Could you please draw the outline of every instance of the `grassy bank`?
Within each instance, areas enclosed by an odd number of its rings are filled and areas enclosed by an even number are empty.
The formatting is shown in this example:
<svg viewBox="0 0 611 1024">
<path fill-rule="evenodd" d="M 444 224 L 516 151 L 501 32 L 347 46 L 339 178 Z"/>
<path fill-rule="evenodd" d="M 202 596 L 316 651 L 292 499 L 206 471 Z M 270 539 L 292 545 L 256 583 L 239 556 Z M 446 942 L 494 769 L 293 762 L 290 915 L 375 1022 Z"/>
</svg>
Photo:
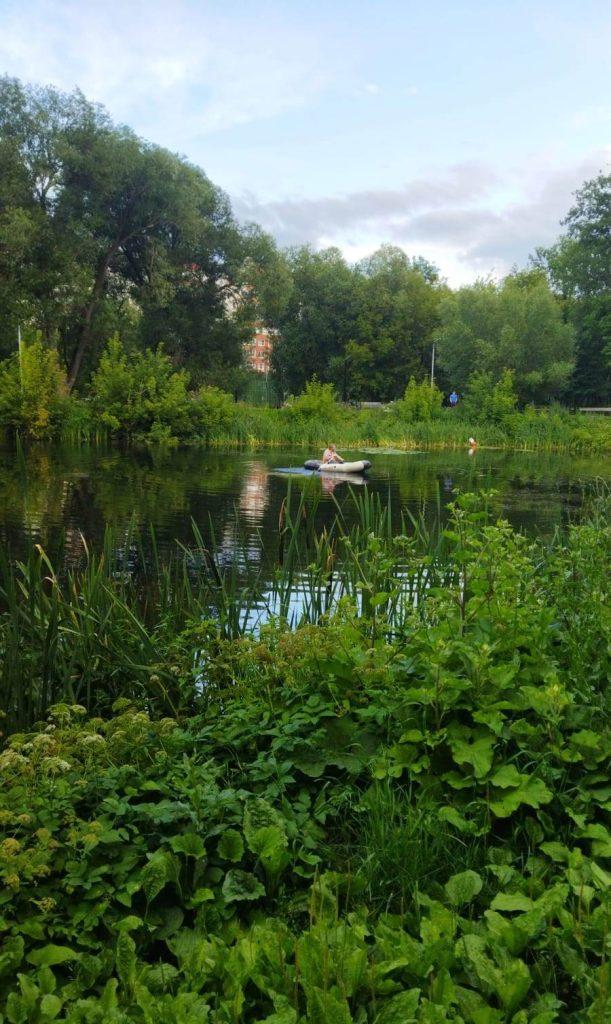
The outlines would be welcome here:
<svg viewBox="0 0 611 1024">
<path fill-rule="evenodd" d="M 496 422 L 448 409 L 441 409 L 436 416 L 427 420 L 405 420 L 391 407 L 373 410 L 359 410 L 353 407 L 336 405 L 331 410 L 312 415 L 297 415 L 289 408 L 274 408 L 227 402 L 222 416 L 214 416 L 209 423 L 192 426 L 181 434 L 173 433 L 173 428 L 148 432 L 112 430 L 94 417 L 85 403 L 65 419 L 55 436 L 72 443 L 105 443 L 113 437 L 141 444 L 166 447 L 197 445 L 212 448 L 247 448 L 300 447 L 310 450 L 322 449 L 332 439 L 340 448 L 355 449 L 392 447 L 406 450 L 464 448 L 470 436 L 475 436 L 480 446 L 512 450 L 596 453 L 611 451 L 611 418 L 572 413 L 567 410 L 513 412 Z"/>
<path fill-rule="evenodd" d="M 302 417 L 292 415 L 290 410 L 255 407 L 237 404 L 232 422 L 210 436 L 209 444 L 214 447 L 246 446 L 253 447 L 290 446 L 319 449 L 332 440 L 340 447 L 359 449 L 370 447 L 392 447 L 406 450 L 465 447 L 470 436 L 475 436 L 481 446 L 523 450 L 594 452 L 611 451 L 611 421 L 605 417 L 595 418 L 563 411 L 514 413 L 498 423 L 482 421 L 449 409 L 442 409 L 437 417 L 425 421 L 407 422 L 394 413 L 392 408 L 376 410 L 357 410 L 347 406 L 328 416 Z"/>
<path fill-rule="evenodd" d="M 1 950 L 0 1011 L 9 1022 L 279 1024 L 421 1024 L 604 1024 L 610 1012 L 607 942 L 609 933 L 608 730 L 608 506 L 603 494 L 581 523 L 546 548 L 488 520 L 481 499 L 464 496 L 444 537 L 427 537 L 413 520 L 394 538 L 384 506 L 363 498 L 357 524 L 347 533 L 340 519 L 323 538 L 314 534 L 297 506 L 281 523 L 275 591 L 278 610 L 302 609 L 292 630 L 281 615 L 252 636 L 244 613 L 257 587 L 245 588 L 197 542 L 183 560 L 134 584 L 111 550 L 60 581 L 39 551 L 21 568 L 4 563 L 2 589 L 3 702 L 16 727 L 45 712 L 41 724 L 10 733 L 1 756 L 4 785 L 0 797 Z"/>
</svg>

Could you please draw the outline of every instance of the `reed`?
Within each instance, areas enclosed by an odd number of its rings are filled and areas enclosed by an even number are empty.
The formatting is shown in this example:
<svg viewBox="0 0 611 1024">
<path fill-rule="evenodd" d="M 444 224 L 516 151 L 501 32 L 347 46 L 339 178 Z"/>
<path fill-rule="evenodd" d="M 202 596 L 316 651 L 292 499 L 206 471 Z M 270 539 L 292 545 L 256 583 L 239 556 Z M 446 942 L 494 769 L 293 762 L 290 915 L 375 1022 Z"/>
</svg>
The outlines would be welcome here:
<svg viewBox="0 0 611 1024">
<path fill-rule="evenodd" d="M 227 639 L 255 633 L 273 617 L 294 626 L 319 623 L 335 611 L 342 599 L 348 599 L 358 614 L 372 617 L 372 628 L 399 629 L 408 614 L 424 599 L 427 588 L 445 576 L 443 535 L 406 513 L 397 536 L 393 534 L 391 508 L 377 496 L 351 493 L 352 526 L 339 503 L 331 526 L 319 534 L 315 528 L 316 505 L 308 505 L 303 491 L 296 495 L 289 487 L 278 525 L 276 553 L 263 555 L 264 560 L 253 568 L 236 516 L 233 558 L 225 560 L 211 530 L 212 542 L 208 545 L 194 522 L 192 545 L 179 547 L 163 564 L 159 558 L 154 530 L 145 541 L 134 528 L 120 535 L 107 528 L 100 551 L 90 551 L 84 541 L 82 564 L 63 570 L 53 565 L 40 545 L 33 545 L 23 560 L 12 560 L 6 549 L 0 549 L 0 638 L 3 654 L 0 672 L 0 701 L 12 728 L 22 728 L 41 718 L 49 706 L 60 701 L 81 703 L 91 712 L 105 712 L 118 696 L 156 701 L 174 708 L 176 684 L 169 655 L 178 635 L 195 624 L 209 623 L 216 634 Z"/>
<path fill-rule="evenodd" d="M 469 559 L 484 554 L 494 565 L 494 554 L 474 536 L 465 544 L 460 509 L 455 512 L 453 530 L 442 530 L 440 508 L 436 522 L 403 512 L 398 530 L 390 503 L 374 493 L 350 491 L 349 506 L 337 504 L 334 519 L 321 533 L 316 526 L 316 507 L 289 486 L 279 519 L 276 551 L 261 543 L 263 561 L 252 565 L 246 538 L 241 536 L 237 518 L 232 556 L 228 559 L 214 539 L 208 545 L 194 523 L 192 545 L 178 546 L 169 560 L 160 560 L 154 531 L 144 540 L 133 527 L 120 535 L 107 529 L 100 551 L 90 551 L 84 542 L 81 564 L 67 569 L 54 566 L 40 545 L 33 545 L 23 560 L 12 560 L 6 549 L 0 548 L 0 702 L 10 730 L 25 728 L 44 716 L 49 706 L 61 701 L 83 704 L 90 713 L 105 714 L 118 697 L 147 702 L 165 713 L 176 713 L 178 706 L 191 701 L 201 681 L 207 646 L 212 642 L 257 635 L 265 623 L 278 620 L 290 628 L 358 617 L 360 630 L 369 630 L 372 643 L 407 636 L 425 617 L 429 596 L 450 591 L 463 603 L 468 585 Z M 603 539 L 609 498 L 608 489 L 601 484 L 590 513 L 593 531 Z M 487 517 L 485 498 L 465 498 L 466 503 L 480 502 L 475 522 Z M 549 549 L 540 556 L 547 562 L 554 557 Z M 579 648 L 589 650 L 583 634 Z M 562 537 L 553 542 L 562 551 Z"/>
</svg>

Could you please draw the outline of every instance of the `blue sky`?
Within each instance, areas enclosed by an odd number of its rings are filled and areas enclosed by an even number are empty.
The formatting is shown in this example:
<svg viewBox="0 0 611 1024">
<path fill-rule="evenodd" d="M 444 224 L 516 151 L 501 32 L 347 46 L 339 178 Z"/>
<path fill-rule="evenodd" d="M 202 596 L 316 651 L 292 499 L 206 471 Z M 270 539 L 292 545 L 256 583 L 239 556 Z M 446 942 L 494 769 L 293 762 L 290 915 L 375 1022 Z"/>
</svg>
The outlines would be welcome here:
<svg viewBox="0 0 611 1024">
<path fill-rule="evenodd" d="M 106 0 L 102 3 L 73 0 L 0 0 L 0 70 L 29 81 L 79 88 L 141 134 L 188 157 L 229 193 L 239 217 L 260 222 L 284 244 L 339 245 L 350 259 L 358 259 L 386 241 L 433 259 L 452 284 L 506 272 L 514 262 L 523 264 L 536 245 L 554 240 L 574 190 L 584 179 L 608 168 L 611 158 L 611 6 L 598 0 L 439 1 L 429 6 L 413 0 L 213 2 L 190 0 Z"/>
</svg>

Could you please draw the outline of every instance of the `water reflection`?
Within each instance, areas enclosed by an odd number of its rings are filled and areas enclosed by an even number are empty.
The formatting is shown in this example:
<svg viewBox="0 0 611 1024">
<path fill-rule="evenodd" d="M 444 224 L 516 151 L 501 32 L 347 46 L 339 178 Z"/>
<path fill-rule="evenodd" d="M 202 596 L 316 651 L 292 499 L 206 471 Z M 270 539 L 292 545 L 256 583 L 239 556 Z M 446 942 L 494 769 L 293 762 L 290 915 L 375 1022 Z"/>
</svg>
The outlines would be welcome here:
<svg viewBox="0 0 611 1024">
<path fill-rule="evenodd" d="M 269 503 L 268 468 L 263 462 L 257 461 L 246 466 L 243 481 L 241 487 L 239 505 L 241 516 L 246 522 L 258 524 L 262 522 L 264 513 Z"/>
<path fill-rule="evenodd" d="M 52 557 L 64 564 L 77 564 L 85 556 L 84 539 L 91 548 L 100 544 L 106 523 L 115 529 L 129 567 L 137 566 L 152 554 L 151 526 L 155 528 L 156 548 L 162 560 L 176 550 L 176 543 L 193 546 L 193 520 L 207 544 L 214 544 L 222 565 L 239 559 L 245 568 L 262 565 L 266 551 L 277 552 L 279 511 L 289 485 L 287 475 L 278 472 L 278 467 L 302 467 L 304 451 L 223 454 L 198 451 L 125 453 L 116 449 L 59 447 L 46 449 L 38 446 L 20 458 L 13 449 L 0 453 L 0 540 L 9 544 L 15 555 L 22 554 L 31 540 L 42 544 Z M 456 487 L 463 491 L 483 488 L 497 490 L 496 510 L 525 532 L 549 534 L 567 523 L 571 511 L 581 501 L 581 483 L 599 476 L 610 479 L 607 459 L 566 455 L 496 452 L 479 449 L 472 457 L 466 451 L 375 455 L 366 487 L 390 500 L 397 527 L 404 508 L 431 521 L 441 519 Z M 350 520 L 354 492 L 363 488 L 364 478 L 342 479 L 317 474 L 309 476 L 298 471 L 290 477 L 292 491 L 304 496 L 319 527 L 332 520 L 338 501 Z M 129 548 L 131 523 L 139 530 L 141 542 Z"/>
</svg>

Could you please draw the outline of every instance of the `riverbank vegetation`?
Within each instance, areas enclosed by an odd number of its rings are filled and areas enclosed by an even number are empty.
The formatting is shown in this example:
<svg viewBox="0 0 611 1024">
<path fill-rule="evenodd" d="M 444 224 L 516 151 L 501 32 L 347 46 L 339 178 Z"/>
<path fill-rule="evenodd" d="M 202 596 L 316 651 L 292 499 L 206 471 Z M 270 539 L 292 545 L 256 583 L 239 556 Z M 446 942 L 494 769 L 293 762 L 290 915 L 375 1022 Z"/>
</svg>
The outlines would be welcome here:
<svg viewBox="0 0 611 1024">
<path fill-rule="evenodd" d="M 1 946 L 0 1010 L 10 1022 L 148 1022 L 405 1024 L 605 1024 L 610 1008 L 608 953 L 610 836 L 604 820 L 608 809 L 608 498 L 603 492 L 566 533 L 543 545 L 489 519 L 486 497 L 460 497 L 444 535 L 426 535 L 420 523 L 406 518 L 399 536 L 389 527 L 388 510 L 372 497 L 359 498 L 357 523 L 348 531 L 340 516 L 324 536 L 316 536 L 302 506 L 288 507 L 281 523 L 273 615 L 252 629 L 256 581 L 246 585 L 196 539 L 171 568 L 134 580 L 122 548 L 110 539 L 104 557 L 86 556 L 70 576 L 57 576 L 39 548 L 20 566 L 3 559 L 0 586 L 3 703 L 7 711 L 0 803 Z"/>
<path fill-rule="evenodd" d="M 176 370 L 164 350 L 127 352 L 115 336 L 102 355 L 86 397 L 68 393 L 65 379 L 55 354 L 38 340 L 23 348 L 21 360 L 16 355 L 0 366 L 0 424 L 6 435 L 18 435 L 28 440 L 103 441 L 113 440 L 151 446 L 201 445 L 218 448 L 291 446 L 320 449 L 332 439 L 343 448 L 392 447 L 406 449 L 465 446 L 468 437 L 475 436 L 480 445 L 516 449 L 602 452 L 611 449 L 611 424 L 608 419 L 575 414 L 556 404 L 542 410 L 527 406 L 520 411 L 513 372 L 505 371 L 497 381 L 490 371 L 473 373 L 457 408 L 443 407 L 442 391 L 412 377 L 400 400 L 370 410 L 340 403 L 332 384 L 309 381 L 302 394 L 290 399 L 281 408 L 235 401 L 229 393 L 212 386 L 191 387 L 188 371 Z"/>
<path fill-rule="evenodd" d="M 177 405 L 174 419 L 182 421 L 184 390 L 218 387 L 243 401 L 255 388 L 244 361 L 244 344 L 262 322 L 272 331 L 274 350 L 267 398 L 282 401 L 302 393 L 313 376 L 334 387 L 342 402 L 400 400 L 412 376 L 419 384 L 429 376 L 433 345 L 437 350 L 436 379 L 442 391 L 467 394 L 473 374 L 486 373 L 494 385 L 510 370 L 520 407 L 561 402 L 569 406 L 611 404 L 609 281 L 611 178 L 602 174 L 582 186 L 564 223 L 566 232 L 557 245 L 536 251 L 527 269 L 515 269 L 502 281 L 483 280 L 453 291 L 430 262 L 387 244 L 358 264 L 350 265 L 336 248 L 314 253 L 308 246 L 282 251 L 256 226 L 238 224 L 226 197 L 199 168 L 113 124 L 106 112 L 77 93 L 68 96 L 51 89 L 33 89 L 5 77 L 0 80 L 0 358 L 14 360 L 19 338 L 58 361 L 68 393 L 88 396 L 111 337 L 119 335 L 131 361 L 143 372 L 163 343 Z M 155 415 L 155 395 L 143 394 L 145 422 L 133 424 L 133 430 L 165 437 L 164 421 Z M 45 433 L 45 423 L 38 417 L 31 432 Z M 2 426 L 13 422 L 0 412 Z"/>
</svg>

